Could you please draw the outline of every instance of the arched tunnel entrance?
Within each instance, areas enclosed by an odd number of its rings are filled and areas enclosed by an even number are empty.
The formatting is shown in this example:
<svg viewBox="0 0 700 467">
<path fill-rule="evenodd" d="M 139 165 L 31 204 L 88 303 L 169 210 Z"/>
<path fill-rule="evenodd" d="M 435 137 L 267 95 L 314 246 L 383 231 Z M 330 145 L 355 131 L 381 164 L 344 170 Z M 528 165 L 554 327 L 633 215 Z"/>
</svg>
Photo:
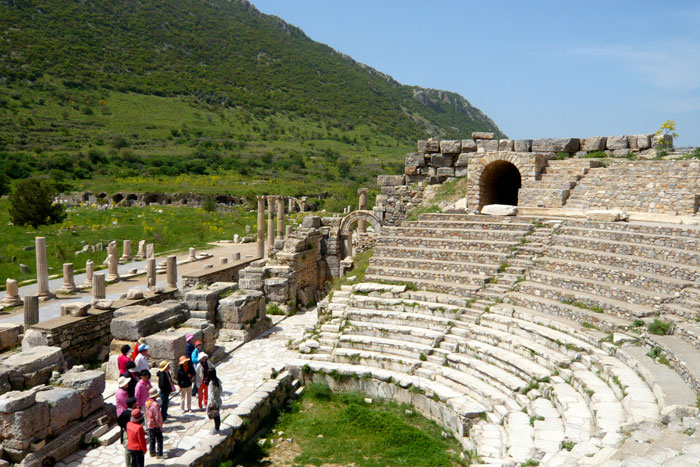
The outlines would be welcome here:
<svg viewBox="0 0 700 467">
<path fill-rule="evenodd" d="M 498 160 L 487 165 L 482 172 L 480 182 L 480 207 L 492 204 L 518 205 L 518 192 L 521 186 L 521 175 L 517 167 L 508 161 Z"/>
</svg>

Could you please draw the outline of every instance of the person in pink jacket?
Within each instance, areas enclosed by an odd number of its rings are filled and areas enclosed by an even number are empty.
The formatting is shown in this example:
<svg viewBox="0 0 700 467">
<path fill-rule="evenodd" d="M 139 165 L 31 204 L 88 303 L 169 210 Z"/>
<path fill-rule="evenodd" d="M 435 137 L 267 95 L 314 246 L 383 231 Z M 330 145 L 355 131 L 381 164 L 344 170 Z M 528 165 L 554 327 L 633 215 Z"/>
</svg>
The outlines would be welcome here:
<svg viewBox="0 0 700 467">
<path fill-rule="evenodd" d="M 156 398 L 158 397 L 159 393 L 158 388 L 152 388 L 149 392 L 149 398 L 146 402 L 146 426 L 148 430 L 150 449 L 149 449 L 151 457 L 162 458 L 163 456 L 163 432 L 162 434 L 163 421 L 161 409 Z"/>
<path fill-rule="evenodd" d="M 142 370 L 140 374 L 140 379 L 137 383 L 135 390 L 135 397 L 137 400 L 137 404 L 140 410 L 144 413 L 145 411 L 146 402 L 149 396 L 149 392 L 152 386 L 149 380 L 150 380 L 151 375 L 149 370 Z"/>
<path fill-rule="evenodd" d="M 129 397 L 128 391 L 129 379 L 121 375 L 118 379 L 118 384 L 119 388 L 116 393 L 115 397 L 117 417 L 125 410 L 128 408 L 126 402 Z"/>
</svg>

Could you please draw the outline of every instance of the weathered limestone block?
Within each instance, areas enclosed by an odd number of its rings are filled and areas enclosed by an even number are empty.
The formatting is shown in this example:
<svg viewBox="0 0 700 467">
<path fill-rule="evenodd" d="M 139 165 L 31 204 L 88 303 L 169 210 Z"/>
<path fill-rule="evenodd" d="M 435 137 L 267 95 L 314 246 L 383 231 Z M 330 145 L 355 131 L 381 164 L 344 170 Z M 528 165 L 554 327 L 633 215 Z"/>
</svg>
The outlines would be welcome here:
<svg viewBox="0 0 700 467">
<path fill-rule="evenodd" d="M 27 351 L 35 347 L 48 346 L 48 340 L 45 335 L 41 332 L 33 329 L 29 329 L 24 335 L 22 342 L 22 350 Z"/>
<path fill-rule="evenodd" d="M 80 395 L 82 404 L 81 411 L 81 418 L 85 417 L 102 407 L 104 403 L 103 394 L 105 387 L 105 375 L 102 371 L 96 370 L 82 370 L 82 368 L 74 368 L 63 374 L 60 381 L 62 386 L 77 390 Z"/>
<path fill-rule="evenodd" d="M 453 166 L 454 162 L 454 156 L 449 155 L 434 154 L 430 159 L 430 166 L 435 167 L 449 167 Z"/>
<path fill-rule="evenodd" d="M 457 177 L 466 177 L 468 174 L 468 168 L 466 167 L 457 167 L 453 170 L 455 170 L 454 176 Z"/>
<path fill-rule="evenodd" d="M 499 140 L 498 143 L 498 150 L 501 151 L 513 151 L 514 149 L 514 142 L 511 140 Z"/>
<path fill-rule="evenodd" d="M 440 176 L 453 177 L 455 174 L 455 169 L 452 167 L 438 167 L 436 171 L 436 175 L 440 177 Z"/>
<path fill-rule="evenodd" d="M 417 152 L 421 154 L 425 154 L 427 151 L 427 140 L 418 140 L 417 145 Z"/>
<path fill-rule="evenodd" d="M 444 140 L 440 142 L 440 152 L 443 154 L 459 154 L 461 151 L 461 140 Z"/>
<path fill-rule="evenodd" d="M 430 138 L 426 141 L 425 148 L 426 152 L 429 153 L 435 153 L 440 152 L 440 143 L 439 139 L 435 138 Z"/>
<path fill-rule="evenodd" d="M 317 216 L 313 216 L 307 215 L 309 216 L 305 216 L 302 222 L 302 228 L 307 228 L 305 229 L 314 228 L 320 228 L 321 224 L 321 218 Z"/>
<path fill-rule="evenodd" d="M 4 394 L 0 395 L 0 413 L 10 413 L 25 410 L 36 402 L 36 391 L 12 391 Z"/>
<path fill-rule="evenodd" d="M 654 147 L 663 142 L 671 146 L 673 146 L 673 138 L 671 135 L 663 134 L 661 135 L 654 135 L 652 138 L 652 146 Z"/>
<path fill-rule="evenodd" d="M 236 329 L 244 329 L 265 316 L 265 299 L 262 292 L 255 290 L 247 290 L 245 291 L 238 291 L 231 296 L 219 301 L 217 312 L 217 319 L 223 328 Z"/>
<path fill-rule="evenodd" d="M 611 150 L 629 149 L 628 138 L 626 135 L 620 135 L 618 136 L 612 136 L 607 138 L 606 148 Z"/>
<path fill-rule="evenodd" d="M 0 413 L 0 437 L 4 438 L 3 445 L 7 451 L 9 449 L 15 451 L 25 451 L 36 438 L 45 438 L 48 431 L 50 420 L 48 404 L 45 402 L 36 402 L 25 409 L 9 413 Z"/>
<path fill-rule="evenodd" d="M 630 217 L 627 213 L 621 210 L 591 210 L 586 212 L 586 216 L 587 220 L 591 221 L 614 222 L 621 221 L 625 221 Z"/>
<path fill-rule="evenodd" d="M 36 401 L 48 403 L 50 420 L 49 435 L 56 434 L 69 423 L 74 420 L 81 418 L 82 408 L 82 399 L 80 394 L 76 389 L 59 387 L 56 387 L 49 390 L 36 392 Z"/>
<path fill-rule="evenodd" d="M 217 333 L 216 328 L 212 323 L 206 320 L 196 318 L 192 318 L 183 324 L 183 326 L 175 331 L 177 332 L 181 332 L 185 334 L 193 334 L 195 341 L 200 340 L 203 342 L 205 351 L 211 355 L 214 349 L 216 342 L 216 337 Z"/>
<path fill-rule="evenodd" d="M 477 151 L 477 147 L 476 142 L 472 139 L 464 139 L 466 140 L 462 140 L 461 147 L 462 154 L 463 153 L 468 153 L 475 152 Z"/>
<path fill-rule="evenodd" d="M 202 289 L 192 290 L 185 294 L 185 302 L 191 312 L 201 311 L 205 312 L 205 318 L 211 321 L 215 320 L 215 314 L 220 295 L 234 291 L 238 288 L 238 284 L 233 282 L 216 282 Z"/>
<path fill-rule="evenodd" d="M 468 167 L 469 160 L 470 154 L 466 153 L 460 153 L 455 162 L 455 167 Z"/>
<path fill-rule="evenodd" d="M 576 138 L 546 138 L 544 139 L 535 139 L 532 143 L 532 152 L 563 152 L 574 153 L 580 149 L 580 141 Z"/>
<path fill-rule="evenodd" d="M 494 152 L 498 151 L 498 140 L 492 140 L 480 139 L 476 141 L 477 147 L 477 152 Z"/>
<path fill-rule="evenodd" d="M 513 216 L 517 215 L 517 206 L 496 204 L 484 206 L 481 210 L 481 215 L 504 216 Z"/>
<path fill-rule="evenodd" d="M 18 389 L 30 388 L 42 384 L 46 384 L 50 379 L 52 372 L 62 370 L 64 362 L 64 355 L 59 347 L 38 346 L 18 353 L 7 358 L 4 362 L 4 366 L 10 368 L 12 374 L 10 377 L 13 388 Z"/>
<path fill-rule="evenodd" d="M 636 138 L 635 145 L 637 149 L 643 150 L 651 148 L 652 137 L 655 135 L 651 134 L 653 135 L 646 134 L 648 135 L 636 135 Z"/>
<path fill-rule="evenodd" d="M 515 140 L 514 143 L 514 151 L 517 152 L 530 152 L 532 148 L 532 144 L 533 140 L 529 139 L 524 139 L 526 140 Z"/>
<path fill-rule="evenodd" d="M 20 343 L 19 336 L 22 333 L 23 327 L 21 324 L 6 323 L 0 323 L 0 351 L 7 349 L 12 348 L 16 346 Z"/>
<path fill-rule="evenodd" d="M 426 162 L 424 154 L 414 153 L 407 153 L 405 161 L 405 166 L 408 167 L 410 166 L 415 167 L 422 167 L 426 165 Z"/>
<path fill-rule="evenodd" d="M 605 150 L 607 142 L 607 137 L 601 136 L 596 136 L 592 137 L 581 139 L 581 150 L 590 152 L 597 151 L 601 151 Z"/>
<path fill-rule="evenodd" d="M 399 186 L 404 185 L 404 175 L 378 175 L 377 178 L 377 184 L 380 186 Z"/>
<path fill-rule="evenodd" d="M 622 158 L 627 157 L 630 151 L 629 149 L 615 149 L 617 150 L 612 150 L 612 157 L 617 158 Z"/>
<path fill-rule="evenodd" d="M 69 314 L 75 317 L 87 316 L 86 315 L 91 306 L 89 303 L 79 302 L 75 302 L 63 306 L 65 310 L 66 314 Z"/>
<path fill-rule="evenodd" d="M 472 135 L 472 139 L 475 140 L 493 140 L 495 136 L 494 133 L 488 132 L 473 132 Z"/>
<path fill-rule="evenodd" d="M 287 302 L 289 299 L 289 279 L 285 278 L 269 278 L 264 281 L 264 291 L 266 296 L 272 301 L 283 303 Z"/>
<path fill-rule="evenodd" d="M 181 355 L 185 355 L 186 347 L 186 342 L 185 337 L 187 333 L 181 327 L 173 331 L 163 331 L 149 336 L 145 339 L 149 349 L 149 354 L 154 361 L 159 362 L 163 360 L 171 362 L 171 368 L 176 368 L 177 361 Z"/>
<path fill-rule="evenodd" d="M 143 293 L 141 290 L 137 289 L 129 289 L 127 293 L 127 294 L 126 298 L 130 300 L 136 300 L 143 299 L 144 297 Z"/>
<path fill-rule="evenodd" d="M 184 302 L 180 302 L 172 300 L 168 300 L 156 305 L 148 307 L 140 306 L 128 306 L 115 311 L 113 320 L 110 325 L 110 331 L 114 338 L 130 341 L 136 341 L 140 338 L 157 332 L 185 321 L 189 318 L 189 313 Z"/>
</svg>

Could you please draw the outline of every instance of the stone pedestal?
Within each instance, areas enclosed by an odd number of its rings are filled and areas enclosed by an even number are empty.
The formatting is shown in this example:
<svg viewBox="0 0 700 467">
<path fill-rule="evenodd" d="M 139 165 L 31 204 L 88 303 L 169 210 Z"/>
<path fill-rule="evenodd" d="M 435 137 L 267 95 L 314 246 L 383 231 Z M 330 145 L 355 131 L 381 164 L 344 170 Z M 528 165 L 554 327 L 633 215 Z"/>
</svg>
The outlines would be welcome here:
<svg viewBox="0 0 700 467">
<path fill-rule="evenodd" d="M 278 196 L 276 201 L 277 219 L 277 239 L 284 239 L 284 199 L 282 196 Z"/>
<path fill-rule="evenodd" d="M 154 246 L 155 245 L 150 243 L 146 245 L 146 258 L 155 258 Z"/>
<path fill-rule="evenodd" d="M 192 260 L 196 260 L 196 252 L 195 248 L 191 247 L 190 246 L 189 251 L 188 259 L 194 261 Z"/>
<path fill-rule="evenodd" d="M 224 257 L 220 257 L 222 258 L 219 258 L 220 264 L 221 265 L 227 264 L 228 262 L 228 258 Z"/>
<path fill-rule="evenodd" d="M 7 278 L 6 281 L 6 294 L 2 301 L 4 305 L 13 306 L 20 305 L 22 301 L 19 295 L 19 289 L 17 280 Z"/>
<path fill-rule="evenodd" d="M 24 296 L 24 330 L 25 334 L 33 325 L 38 324 L 39 320 L 39 297 L 35 295 L 31 296 Z"/>
<path fill-rule="evenodd" d="M 54 296 L 49 290 L 48 267 L 45 237 L 36 237 L 35 240 L 36 260 L 37 270 L 37 295 L 42 299 L 48 299 Z"/>
<path fill-rule="evenodd" d="M 120 259 L 122 261 L 130 261 L 132 260 L 131 251 L 131 241 L 129 240 L 124 240 L 123 243 L 123 250 L 122 255 Z"/>
<path fill-rule="evenodd" d="M 358 189 L 359 198 L 358 209 L 361 210 L 368 210 L 368 193 L 369 189 L 365 188 Z M 357 226 L 358 233 L 366 233 L 366 220 L 360 219 L 358 222 L 358 228 Z"/>
<path fill-rule="evenodd" d="M 237 253 L 233 253 L 233 261 L 239 261 L 241 259 L 241 255 L 240 252 L 235 252 Z"/>
<path fill-rule="evenodd" d="M 268 256 L 270 256 L 269 254 L 272 250 L 274 246 L 274 237 L 275 239 L 274 230 L 274 222 L 275 200 L 276 196 L 267 196 L 268 215 L 267 236 L 267 244 Z"/>
<path fill-rule="evenodd" d="M 120 278 L 118 270 L 119 262 L 116 253 L 109 255 L 107 259 L 108 269 L 108 274 L 106 280 L 109 281 L 116 281 Z"/>
<path fill-rule="evenodd" d="M 156 262 L 155 258 L 150 258 L 146 260 L 146 266 L 147 286 L 149 289 L 156 286 Z"/>
<path fill-rule="evenodd" d="M 171 255 L 167 257 L 167 268 L 166 272 L 167 282 L 167 288 L 177 288 L 177 259 L 175 255 Z"/>
<path fill-rule="evenodd" d="M 70 293 L 74 292 L 78 290 L 75 284 L 74 279 L 74 270 L 73 263 L 63 263 L 63 283 L 60 292 L 65 293 Z"/>
<path fill-rule="evenodd" d="M 86 263 L 86 276 L 83 284 L 86 286 L 92 286 L 93 277 L 94 273 L 94 262 L 91 260 L 87 260 Z"/>
<path fill-rule="evenodd" d="M 264 196 L 258 196 L 257 199 L 258 206 L 257 221 L 257 256 L 260 258 L 264 257 L 265 250 L 264 249 L 265 238 L 264 235 L 264 218 L 265 200 Z"/>
<path fill-rule="evenodd" d="M 97 273 L 93 275 L 92 294 L 94 299 L 102 299 L 106 298 L 106 279 L 104 273 Z"/>
<path fill-rule="evenodd" d="M 141 240 L 138 244 L 138 251 L 136 255 L 136 259 L 138 260 L 142 260 L 146 258 L 146 242 L 145 240 Z"/>
</svg>

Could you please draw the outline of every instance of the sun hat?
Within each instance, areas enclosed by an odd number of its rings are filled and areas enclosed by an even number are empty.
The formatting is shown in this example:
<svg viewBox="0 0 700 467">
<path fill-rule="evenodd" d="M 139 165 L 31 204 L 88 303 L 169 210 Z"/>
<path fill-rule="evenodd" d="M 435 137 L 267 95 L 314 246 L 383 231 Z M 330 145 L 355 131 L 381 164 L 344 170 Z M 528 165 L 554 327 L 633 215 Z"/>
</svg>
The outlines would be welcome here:
<svg viewBox="0 0 700 467">
<path fill-rule="evenodd" d="M 146 344 L 140 344 L 138 348 L 139 352 L 142 352 L 149 349 L 149 346 Z"/>
<path fill-rule="evenodd" d="M 190 361 L 190 359 L 185 356 L 181 356 L 179 359 L 179 364 L 182 365 L 182 364 Z"/>
<path fill-rule="evenodd" d="M 201 352 L 198 357 L 199 359 L 200 360 L 204 358 L 208 358 L 208 356 L 205 352 Z"/>
<path fill-rule="evenodd" d="M 186 336 L 185 337 L 187 342 L 190 342 L 193 338 L 194 337 L 193 334 L 186 334 Z"/>
<path fill-rule="evenodd" d="M 150 397 L 154 397 L 158 396 L 159 392 L 158 388 L 157 388 L 154 387 L 149 390 L 149 395 Z"/>
<path fill-rule="evenodd" d="M 165 371 L 170 365 L 170 362 L 163 360 L 165 361 L 161 361 L 160 365 L 160 369 L 161 371 Z"/>
<path fill-rule="evenodd" d="M 122 388 L 129 385 L 130 381 L 130 378 L 124 376 L 120 376 L 118 379 L 118 387 L 121 388 Z"/>
<path fill-rule="evenodd" d="M 139 422 L 143 419 L 143 415 L 140 409 L 136 409 L 132 410 L 131 414 L 131 418 L 130 421 L 133 422 Z"/>
</svg>

